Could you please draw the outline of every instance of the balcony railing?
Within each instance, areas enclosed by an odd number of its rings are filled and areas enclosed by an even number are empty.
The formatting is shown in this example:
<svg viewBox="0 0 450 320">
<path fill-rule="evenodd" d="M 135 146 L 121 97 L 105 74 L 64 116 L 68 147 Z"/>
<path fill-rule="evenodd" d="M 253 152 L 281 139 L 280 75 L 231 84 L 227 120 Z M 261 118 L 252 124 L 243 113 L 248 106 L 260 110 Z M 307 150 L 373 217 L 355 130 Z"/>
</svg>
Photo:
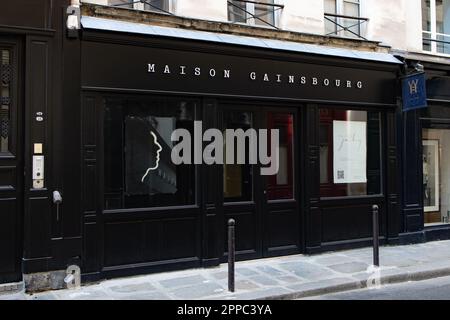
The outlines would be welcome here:
<svg viewBox="0 0 450 320">
<path fill-rule="evenodd" d="M 163 4 L 166 2 L 159 0 L 112 0 L 108 2 L 107 6 L 133 9 L 145 11 L 150 11 L 164 13 L 171 15 L 174 15 L 169 9 L 167 4 L 162 6 L 157 4 Z M 95 2 L 89 0 L 82 0 L 81 3 L 91 4 Z"/>
<path fill-rule="evenodd" d="M 432 32 L 427 31 L 423 31 L 423 50 L 426 51 L 433 53 L 445 54 L 450 55 L 450 34 L 447 34 L 437 33 L 433 36 Z"/>
<path fill-rule="evenodd" d="M 358 17 L 343 15 L 333 14 L 329 13 L 325 13 L 324 16 L 325 20 L 328 25 L 331 25 L 334 30 L 330 32 L 327 29 L 325 35 L 334 35 L 350 37 L 364 40 L 368 40 L 361 35 L 361 26 L 370 20 L 367 18 Z"/>
<path fill-rule="evenodd" d="M 241 22 L 247 24 L 254 24 L 265 25 L 275 29 L 279 29 L 276 25 L 275 21 L 276 19 L 276 14 L 284 9 L 284 5 L 277 4 L 258 1 L 246 0 L 228 0 L 228 10 L 229 20 L 233 22 Z M 253 23 L 249 22 L 253 21 Z"/>
</svg>

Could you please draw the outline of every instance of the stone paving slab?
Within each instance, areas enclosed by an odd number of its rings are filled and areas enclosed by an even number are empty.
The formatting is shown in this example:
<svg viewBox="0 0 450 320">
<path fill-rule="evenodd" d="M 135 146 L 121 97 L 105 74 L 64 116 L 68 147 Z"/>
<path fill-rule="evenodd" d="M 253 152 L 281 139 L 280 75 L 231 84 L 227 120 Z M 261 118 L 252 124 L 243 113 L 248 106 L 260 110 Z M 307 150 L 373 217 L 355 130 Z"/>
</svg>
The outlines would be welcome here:
<svg viewBox="0 0 450 320">
<path fill-rule="evenodd" d="M 212 268 L 184 270 L 109 280 L 94 284 L 84 285 L 80 290 L 66 290 L 52 291 L 31 295 L 16 293 L 0 294 L 0 300 L 142 300 L 189 299 L 214 300 L 218 299 L 229 300 L 278 299 L 292 299 L 367 287 L 371 274 L 368 270 L 372 262 L 372 247 L 310 256 L 300 255 L 236 262 L 236 291 L 232 293 L 228 292 L 227 273 L 227 264 Z M 380 275 L 382 284 L 428 279 L 450 275 L 450 240 L 408 246 L 380 247 L 380 260 L 381 264 Z"/>
</svg>

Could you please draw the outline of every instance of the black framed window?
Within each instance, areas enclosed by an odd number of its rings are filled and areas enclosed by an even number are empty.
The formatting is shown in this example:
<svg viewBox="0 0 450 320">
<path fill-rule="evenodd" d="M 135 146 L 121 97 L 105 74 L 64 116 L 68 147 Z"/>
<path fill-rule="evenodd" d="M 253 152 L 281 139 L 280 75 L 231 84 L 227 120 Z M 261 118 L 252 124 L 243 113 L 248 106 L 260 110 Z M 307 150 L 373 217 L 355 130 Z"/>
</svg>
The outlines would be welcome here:
<svg viewBox="0 0 450 320">
<path fill-rule="evenodd" d="M 171 135 L 175 129 L 186 129 L 194 138 L 194 121 L 198 102 L 193 100 L 166 98 L 137 99 L 105 98 L 104 133 L 104 209 L 146 208 L 157 207 L 191 205 L 196 204 L 196 172 L 194 164 L 185 164 L 175 165 L 172 161 L 171 156 L 172 148 L 179 142 L 171 142 Z"/>
<path fill-rule="evenodd" d="M 320 197 L 350 197 L 357 196 L 378 195 L 382 193 L 381 182 L 381 161 L 382 157 L 381 148 L 381 112 L 354 110 L 345 110 L 329 108 L 322 108 L 320 112 L 320 126 L 319 130 L 320 144 Z"/>
<path fill-rule="evenodd" d="M 0 153 L 8 153 L 10 148 L 11 124 L 11 93 L 12 75 L 11 50 L 7 48 L 0 48 Z"/>
</svg>

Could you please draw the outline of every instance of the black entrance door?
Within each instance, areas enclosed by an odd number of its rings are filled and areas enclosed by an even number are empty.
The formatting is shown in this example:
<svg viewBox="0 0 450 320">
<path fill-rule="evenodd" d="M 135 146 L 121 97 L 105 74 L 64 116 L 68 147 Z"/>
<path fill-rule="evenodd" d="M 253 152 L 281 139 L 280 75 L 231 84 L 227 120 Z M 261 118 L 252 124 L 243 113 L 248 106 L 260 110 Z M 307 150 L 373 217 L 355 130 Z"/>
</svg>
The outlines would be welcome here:
<svg viewBox="0 0 450 320">
<path fill-rule="evenodd" d="M 12 39 L 0 37 L 0 283 L 11 282 L 20 280 L 21 219 L 22 211 L 22 178 L 23 174 L 22 159 L 22 147 L 20 131 L 18 91 L 17 89 L 18 79 L 18 44 Z"/>
<path fill-rule="evenodd" d="M 297 135 L 298 129 L 298 119 L 296 109 L 292 108 L 276 108 L 248 106 L 223 106 L 221 110 L 222 128 L 225 135 L 224 158 L 227 157 L 227 146 L 230 142 L 226 134 L 226 128 L 236 131 L 241 128 L 247 135 L 245 146 L 245 164 L 236 164 L 239 150 L 238 138 L 234 138 L 235 164 L 224 164 L 222 177 L 223 191 L 223 210 L 226 223 L 232 217 L 236 222 L 236 249 L 238 259 L 248 259 L 295 253 L 300 252 L 300 214 L 298 200 L 298 153 L 296 149 L 299 144 Z M 267 155 L 273 155 L 278 148 L 278 160 L 273 159 L 267 164 L 262 164 L 259 152 L 259 139 L 267 141 Z M 279 145 L 271 147 L 271 129 L 277 129 Z M 257 164 L 249 163 L 251 150 L 257 153 Z M 250 129 L 255 129 L 256 140 L 250 141 Z M 260 136 L 260 129 L 267 129 L 267 138 Z M 272 165 L 274 174 L 270 172 L 262 172 L 263 167 L 267 169 Z"/>
</svg>

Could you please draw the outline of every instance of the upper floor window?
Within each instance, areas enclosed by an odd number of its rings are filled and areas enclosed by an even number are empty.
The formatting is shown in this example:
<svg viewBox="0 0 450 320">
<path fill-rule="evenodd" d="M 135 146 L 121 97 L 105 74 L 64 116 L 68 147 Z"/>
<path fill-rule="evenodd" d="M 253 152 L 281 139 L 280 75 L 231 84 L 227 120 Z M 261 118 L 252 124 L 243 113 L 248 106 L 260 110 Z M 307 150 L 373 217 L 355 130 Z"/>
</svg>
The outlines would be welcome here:
<svg viewBox="0 0 450 320">
<path fill-rule="evenodd" d="M 134 9 L 152 11 L 169 13 L 171 10 L 171 0 L 141 0 L 143 1 L 135 0 L 107 0 L 108 5 L 113 6 Z"/>
<path fill-rule="evenodd" d="M 422 18 L 423 40 L 423 50 L 435 53 L 450 54 L 450 0 L 422 0 Z"/>
<path fill-rule="evenodd" d="M 228 0 L 228 19 L 232 22 L 243 23 L 252 25 L 272 27 L 276 28 L 277 20 L 277 15 L 284 6 L 277 4 L 275 0 L 257 0 L 253 1 L 247 0 Z"/>
<path fill-rule="evenodd" d="M 360 0 L 325 0 L 324 6 L 325 16 L 325 35 L 335 35 L 353 38 L 363 38 L 361 35 L 361 24 L 368 20 L 360 17 Z"/>
</svg>

